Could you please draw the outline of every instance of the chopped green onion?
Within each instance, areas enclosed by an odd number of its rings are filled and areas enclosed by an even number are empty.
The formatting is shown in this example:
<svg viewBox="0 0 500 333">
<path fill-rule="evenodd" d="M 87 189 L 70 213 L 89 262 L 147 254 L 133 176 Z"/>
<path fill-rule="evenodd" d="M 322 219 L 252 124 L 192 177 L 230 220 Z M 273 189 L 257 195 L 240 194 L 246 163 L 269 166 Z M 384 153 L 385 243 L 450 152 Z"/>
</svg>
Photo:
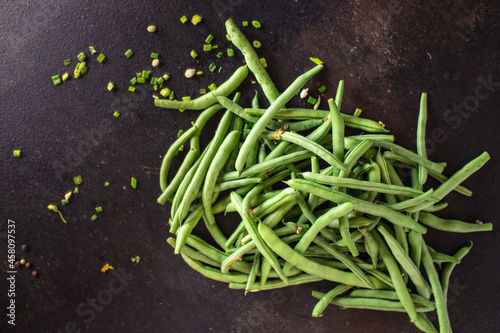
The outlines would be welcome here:
<svg viewBox="0 0 500 333">
<path fill-rule="evenodd" d="M 203 75 L 203 71 L 198 71 L 197 70 L 196 75 L 201 76 L 199 75 Z"/>
<path fill-rule="evenodd" d="M 137 179 L 134 177 L 132 177 L 131 180 L 131 185 L 135 190 L 137 186 Z"/>
<path fill-rule="evenodd" d="M 173 100 L 175 97 L 175 95 L 173 91 L 169 94 L 169 98 L 168 96 L 169 100 Z"/>
<path fill-rule="evenodd" d="M 260 61 L 264 68 L 267 68 L 268 66 L 267 62 L 265 58 L 260 58 Z"/>
<path fill-rule="evenodd" d="M 113 114 L 113 116 L 117 118 L 120 117 L 120 113 L 117 111 L 116 110 Z"/>
<path fill-rule="evenodd" d="M 314 110 L 317 110 L 319 108 L 321 101 L 321 96 L 318 96 L 318 98 L 316 102 L 313 107 Z"/>
<path fill-rule="evenodd" d="M 209 66 L 209 70 L 212 72 L 214 72 L 216 70 L 217 66 L 213 63 L 212 62 Z"/>
<path fill-rule="evenodd" d="M 133 86 L 129 86 L 128 89 L 128 91 L 134 92 L 135 91 L 135 87 Z"/>
<path fill-rule="evenodd" d="M 185 76 L 186 78 L 190 78 L 194 76 L 196 71 L 195 70 L 194 68 L 189 68 L 191 69 L 187 69 L 185 72 Z"/>
<path fill-rule="evenodd" d="M 132 257 L 131 260 L 132 262 L 139 263 L 140 261 L 140 257 L 138 256 L 134 256 L 136 257 Z"/>
<path fill-rule="evenodd" d="M 80 188 L 76 187 L 75 188 L 73 191 L 73 193 L 79 193 L 79 189 Z"/>
<path fill-rule="evenodd" d="M 222 67 L 219 67 L 218 72 L 220 73 L 222 71 Z"/>
<path fill-rule="evenodd" d="M 361 109 L 357 108 L 354 113 L 354 117 L 359 117 L 361 115 L 362 111 Z"/>
<path fill-rule="evenodd" d="M 81 175 L 77 175 L 79 176 L 75 176 L 73 180 L 74 180 L 75 185 L 79 185 L 82 184 L 83 180 Z"/>
<path fill-rule="evenodd" d="M 163 77 L 158 77 L 157 79 L 157 83 L 158 85 L 162 85 L 165 80 Z"/>
<path fill-rule="evenodd" d="M 168 97 L 170 95 L 171 91 L 171 90 L 167 88 L 163 88 L 160 92 L 160 96 L 161 95 L 164 97 Z"/>
<path fill-rule="evenodd" d="M 81 63 L 82 62 L 86 59 L 86 57 L 85 53 L 82 52 L 78 54 L 77 57 Z"/>
<path fill-rule="evenodd" d="M 180 129 L 178 132 L 177 137 L 179 138 L 184 132 L 184 130 Z"/>
<path fill-rule="evenodd" d="M 213 39 L 213 35 L 211 34 L 209 34 L 205 40 L 206 43 L 209 44 L 210 44 Z"/>
<path fill-rule="evenodd" d="M 130 49 L 128 50 L 124 53 L 127 58 L 129 58 L 134 54 L 132 50 Z"/>
<path fill-rule="evenodd" d="M 157 84 L 157 78 L 156 77 L 152 77 L 150 81 L 150 84 L 155 85 Z"/>
<path fill-rule="evenodd" d="M 140 83 L 145 83 L 145 78 L 143 77 L 139 77 L 138 79 L 137 77 L 137 82 Z"/>
<path fill-rule="evenodd" d="M 223 58 L 224 55 L 223 52 L 219 52 L 217 55 L 217 58 Z"/>
<path fill-rule="evenodd" d="M 65 199 L 68 200 L 71 198 L 72 193 L 73 192 L 69 191 L 65 194 Z"/>
<path fill-rule="evenodd" d="M 199 15 L 194 15 L 191 20 L 192 24 L 195 25 L 196 25 L 202 21 L 202 17 Z"/>
<path fill-rule="evenodd" d="M 310 60 L 314 62 L 315 64 L 319 65 L 323 64 L 323 60 L 322 62 L 319 58 L 316 58 L 310 57 Z"/>
<path fill-rule="evenodd" d="M 231 41 L 230 35 L 228 34 L 226 34 L 226 37 L 228 41 Z"/>
<path fill-rule="evenodd" d="M 156 83 L 154 86 L 154 90 L 157 91 L 158 90 L 158 86 Z"/>
<path fill-rule="evenodd" d="M 147 78 L 149 78 L 149 76 L 151 72 L 152 71 L 144 70 L 143 69 L 142 76 L 142 77 L 146 79 Z"/>
<path fill-rule="evenodd" d="M 88 68 L 85 64 L 85 62 L 81 62 L 80 65 L 80 71 L 81 75 L 87 74 L 86 73 L 88 69 Z"/>
<path fill-rule="evenodd" d="M 136 84 L 138 80 L 137 79 L 136 77 L 133 77 L 130 81 L 131 84 L 134 85 Z"/>
<path fill-rule="evenodd" d="M 155 52 L 151 53 L 150 58 L 157 59 L 159 57 L 158 53 L 153 53 Z"/>
<path fill-rule="evenodd" d="M 211 84 L 207 87 L 212 91 L 216 90 L 217 89 L 217 85 L 214 83 Z"/>
<path fill-rule="evenodd" d="M 199 89 L 199 93 L 202 95 L 206 94 L 207 93 L 206 89 Z"/>
<path fill-rule="evenodd" d="M 63 205 L 69 204 L 69 200 L 67 199 L 62 199 L 61 202 L 62 206 Z"/>
<path fill-rule="evenodd" d="M 95 207 L 96 212 L 98 212 L 98 213 L 103 211 L 103 208 L 100 206 L 96 206 L 98 207 Z"/>
<path fill-rule="evenodd" d="M 152 66 L 155 67 L 157 67 L 159 64 L 159 59 L 154 59 L 152 62 Z"/>
<path fill-rule="evenodd" d="M 89 51 L 90 49 L 91 54 L 95 54 L 97 52 L 95 48 L 93 47 L 95 46 L 89 46 Z"/>
<path fill-rule="evenodd" d="M 318 90 L 321 94 L 322 93 L 326 91 L 327 90 L 327 86 L 325 85 L 323 85 L 319 87 Z"/>
<path fill-rule="evenodd" d="M 62 83 L 61 79 L 59 75 L 56 75 L 51 77 L 53 81 L 54 86 L 55 85 L 58 85 Z"/>
<path fill-rule="evenodd" d="M 115 85 L 111 82 L 109 82 L 107 86 L 108 91 L 109 91 L 113 90 L 114 86 Z"/>
<path fill-rule="evenodd" d="M 317 101 L 317 99 L 311 96 L 310 96 L 307 101 L 309 103 L 314 105 Z"/>
<path fill-rule="evenodd" d="M 97 60 L 98 61 L 101 63 L 104 61 L 105 57 L 105 55 L 101 53 L 98 57 Z"/>
<path fill-rule="evenodd" d="M 252 25 L 256 28 L 261 28 L 261 26 L 260 22 L 256 21 L 252 21 Z"/>
<path fill-rule="evenodd" d="M 163 77 L 165 81 L 169 79 L 170 78 L 168 74 L 165 74 L 161 77 Z"/>
<path fill-rule="evenodd" d="M 67 66 L 71 64 L 72 64 L 72 60 L 71 59 L 68 59 L 64 60 L 64 65 Z"/>
<path fill-rule="evenodd" d="M 203 50 L 206 52 L 210 51 L 212 48 L 211 44 L 204 44 Z"/>
<path fill-rule="evenodd" d="M 137 72 L 136 74 L 137 78 L 143 77 L 142 76 L 142 72 Z"/>
<path fill-rule="evenodd" d="M 241 25 L 245 27 L 249 25 L 248 21 L 244 21 L 241 23 L 243 24 Z"/>
<path fill-rule="evenodd" d="M 213 45 L 212 44 L 211 49 L 218 49 L 218 45 Z"/>
<path fill-rule="evenodd" d="M 192 58 L 196 58 L 198 55 L 195 50 L 191 50 L 190 54 Z"/>
<path fill-rule="evenodd" d="M 184 145 L 181 145 L 178 149 L 179 152 L 182 152 L 184 149 Z"/>
<path fill-rule="evenodd" d="M 62 81 L 66 81 L 69 77 L 69 75 L 67 72 L 63 74 L 62 77 Z"/>
<path fill-rule="evenodd" d="M 185 15 L 180 18 L 181 23 L 183 23 L 183 24 L 188 21 L 188 19 Z"/>
<path fill-rule="evenodd" d="M 97 215 L 94 214 L 91 218 L 92 221 L 94 221 L 98 219 Z"/>
<path fill-rule="evenodd" d="M 191 101 L 191 97 L 189 96 L 184 96 L 183 98 L 182 96 L 182 101 L 188 102 L 186 101 Z"/>
<path fill-rule="evenodd" d="M 227 51 L 228 58 L 229 57 L 234 57 L 234 50 L 232 48 L 228 48 Z"/>
<path fill-rule="evenodd" d="M 107 180 L 104 184 L 105 187 L 108 187 L 110 184 Z"/>
<path fill-rule="evenodd" d="M 254 48 L 260 48 L 262 45 L 260 41 L 256 40 L 254 40 L 252 44 L 253 44 Z"/>
<path fill-rule="evenodd" d="M 13 156 L 16 157 L 21 157 L 21 150 L 14 150 L 13 152 Z"/>
<path fill-rule="evenodd" d="M 150 32 L 155 32 L 156 30 L 156 26 L 154 25 L 150 25 L 147 27 L 147 31 Z"/>
</svg>

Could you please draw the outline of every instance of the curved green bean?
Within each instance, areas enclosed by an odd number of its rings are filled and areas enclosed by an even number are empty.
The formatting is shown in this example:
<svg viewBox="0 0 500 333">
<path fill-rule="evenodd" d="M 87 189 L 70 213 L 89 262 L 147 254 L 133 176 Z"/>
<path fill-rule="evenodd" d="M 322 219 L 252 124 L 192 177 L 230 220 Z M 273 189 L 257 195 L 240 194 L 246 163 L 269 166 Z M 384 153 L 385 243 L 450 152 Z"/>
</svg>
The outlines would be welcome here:
<svg viewBox="0 0 500 333">
<path fill-rule="evenodd" d="M 491 231 L 493 227 L 492 223 L 470 223 L 458 220 L 452 219 L 443 219 L 436 216 L 430 213 L 424 212 L 421 211 L 419 215 L 419 221 L 426 225 L 438 230 L 450 232 L 461 233 L 477 232 L 486 231 Z"/>
<path fill-rule="evenodd" d="M 334 298 L 344 293 L 350 289 L 352 287 L 341 284 L 339 284 L 334 288 L 324 295 L 317 303 L 313 309 L 312 314 L 313 317 L 320 317 L 322 316 L 325 309 L 331 301 Z"/>
</svg>

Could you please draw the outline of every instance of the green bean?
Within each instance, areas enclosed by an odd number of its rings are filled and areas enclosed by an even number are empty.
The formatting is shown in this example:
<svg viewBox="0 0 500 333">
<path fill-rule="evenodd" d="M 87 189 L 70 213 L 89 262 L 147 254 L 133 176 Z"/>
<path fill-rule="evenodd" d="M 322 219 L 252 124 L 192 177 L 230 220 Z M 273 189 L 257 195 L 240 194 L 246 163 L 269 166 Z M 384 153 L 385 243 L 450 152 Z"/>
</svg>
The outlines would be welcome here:
<svg viewBox="0 0 500 333">
<path fill-rule="evenodd" d="M 443 219 L 436 216 L 430 213 L 420 212 L 419 221 L 426 225 L 438 230 L 450 232 L 461 233 L 477 232 L 486 231 L 491 231 L 493 227 L 492 223 L 484 223 L 480 222 L 472 223 L 468 223 L 463 221 L 451 219 Z"/>
<path fill-rule="evenodd" d="M 426 333 L 438 333 L 437 329 L 434 327 L 433 323 L 429 320 L 425 314 L 426 313 L 417 313 L 417 319 L 414 323 L 417 328 L 422 331 Z"/>
<path fill-rule="evenodd" d="M 257 164 L 258 152 L 260 146 L 260 142 L 256 142 L 253 147 L 252 146 L 246 161 L 245 167 L 247 168 L 256 164 Z M 235 142 L 239 144 L 239 140 Z"/>
<path fill-rule="evenodd" d="M 286 287 L 288 286 L 321 281 L 322 278 L 312 275 L 303 273 L 289 278 L 289 284 L 285 284 L 282 280 L 277 279 L 269 280 L 264 287 L 260 287 L 259 283 L 254 283 L 250 291 L 252 292 L 256 292 L 264 290 L 268 290 Z M 247 286 L 242 283 L 230 283 L 229 286 L 230 289 L 243 289 Z"/>
<path fill-rule="evenodd" d="M 272 267 L 268 260 L 263 259 L 262 262 L 260 269 L 261 269 L 261 274 L 259 284 L 259 288 L 263 288 L 267 282 L 269 275 L 272 269 Z"/>
<path fill-rule="evenodd" d="M 405 210 L 405 209 L 426 201 L 429 200 L 436 203 L 436 199 L 431 197 L 434 193 L 434 189 L 430 189 L 430 190 L 412 198 L 407 200 L 396 203 L 384 203 L 384 205 L 392 209 L 397 210 Z"/>
<path fill-rule="evenodd" d="M 330 281 L 356 286 L 369 287 L 354 274 L 345 272 L 326 266 L 318 264 L 308 259 L 302 255 L 296 252 L 282 241 L 274 232 L 271 228 L 261 223 L 258 227 L 259 232 L 263 239 L 272 250 L 294 266 L 306 273 L 317 276 Z M 377 280 L 372 280 L 376 288 L 380 288 L 384 286 Z"/>
<path fill-rule="evenodd" d="M 461 261 L 453 256 L 452 256 L 442 253 L 440 253 L 428 246 L 428 249 L 433 261 L 434 262 L 439 264 L 442 263 L 453 263 L 457 264 Z"/>
<path fill-rule="evenodd" d="M 404 185 L 400 178 L 398 174 L 390 162 L 386 160 L 386 163 L 385 163 L 390 183 L 394 185 L 404 186 Z M 399 201 L 403 201 L 408 200 L 408 197 L 401 195 L 396 195 L 396 196 Z M 423 188 L 422 188 L 418 188 L 416 189 L 423 190 Z M 385 153 L 384 155 L 384 160 L 385 158 Z"/>
<path fill-rule="evenodd" d="M 397 292 L 390 290 L 379 290 L 359 289 L 355 289 L 347 296 L 351 297 L 355 297 L 374 298 L 392 300 L 399 300 Z M 430 309 L 435 309 L 435 304 L 431 301 L 423 296 L 414 294 L 410 294 L 411 297 L 414 303 L 422 305 Z"/>
<path fill-rule="evenodd" d="M 181 249 L 181 253 L 191 258 L 192 259 L 209 265 L 216 266 L 221 265 L 218 262 L 197 251 L 194 250 L 186 246 L 185 246 Z M 175 239 L 171 237 L 169 237 L 166 242 L 174 248 L 176 243 Z"/>
<path fill-rule="evenodd" d="M 221 248 L 221 249 L 225 249 L 225 244 L 227 240 L 226 236 L 224 234 L 220 229 L 216 223 L 214 224 L 210 224 L 205 215 L 202 216 L 206 229 L 207 229 L 214 240 Z"/>
<path fill-rule="evenodd" d="M 415 230 L 423 234 L 426 234 L 426 229 L 406 216 L 381 205 L 375 204 L 360 200 L 348 195 L 309 181 L 300 179 L 294 179 L 286 182 L 288 185 L 300 191 L 304 191 L 337 203 L 351 202 L 356 206 L 358 211 L 377 216 L 380 216 L 390 221 L 391 223 L 402 226 L 409 229 Z"/>
<path fill-rule="evenodd" d="M 352 287 L 341 284 L 339 284 L 334 288 L 324 295 L 317 303 L 313 309 L 312 314 L 313 317 L 319 317 L 323 316 L 323 313 L 326 308 L 332 299 L 344 293 L 350 289 Z"/>
<path fill-rule="evenodd" d="M 184 223 L 180 227 L 177 232 L 177 236 L 176 247 L 174 251 L 175 254 L 179 254 L 186 241 L 188 237 L 192 231 L 204 214 L 203 205 L 198 204 L 191 214 L 188 215 Z"/>
<path fill-rule="evenodd" d="M 255 76 L 265 95 L 271 104 L 280 96 L 279 92 L 272 81 L 260 60 L 254 48 L 248 40 L 237 26 L 231 18 L 225 22 L 227 33 L 229 34 L 231 42 L 241 51 L 250 70 Z"/>
<path fill-rule="evenodd" d="M 344 215 L 339 217 L 339 227 L 341 238 L 342 238 L 353 257 L 357 257 L 359 254 L 359 252 L 353 240 L 349 231 L 349 221 L 348 216 Z"/>
<path fill-rule="evenodd" d="M 242 218 L 245 224 L 246 229 L 254 241 L 255 245 L 262 254 L 265 259 L 268 260 L 271 265 L 276 271 L 282 280 L 288 285 L 288 279 L 283 273 L 281 267 L 278 262 L 276 258 L 267 244 L 263 241 L 262 237 L 257 230 L 257 226 L 253 218 L 250 214 L 247 207 L 243 207 L 242 205 L 245 201 L 238 195 L 234 191 L 231 194 L 231 199 L 235 205 L 238 212 Z"/>
<path fill-rule="evenodd" d="M 374 270 L 377 268 L 379 251 L 378 244 L 369 230 L 365 229 L 359 229 L 359 230 L 364 237 L 364 242 L 366 250 L 370 257 L 372 262 L 372 267 Z"/>
<path fill-rule="evenodd" d="M 448 203 L 446 202 L 440 202 L 426 208 L 422 209 L 422 211 L 430 213 L 432 213 L 440 211 L 448 207 Z"/>
<path fill-rule="evenodd" d="M 427 93 L 422 93 L 421 97 L 419 113 L 417 129 L 417 138 L 416 143 L 418 155 L 427 160 L 426 143 L 426 139 L 425 137 L 426 133 L 427 111 Z M 418 173 L 419 181 L 420 185 L 424 185 L 427 179 L 427 169 L 422 165 L 418 165 Z"/>
<path fill-rule="evenodd" d="M 330 120 L 332 124 L 332 149 L 333 155 L 338 161 L 343 162 L 344 160 L 345 149 L 344 144 L 344 133 L 345 129 L 343 120 L 339 110 L 340 108 L 333 98 L 328 99 L 328 104 L 330 108 Z M 340 82 L 339 87 L 340 89 Z"/>
<path fill-rule="evenodd" d="M 424 297 L 428 299 L 430 296 L 430 289 L 428 285 L 421 274 L 418 268 L 398 242 L 384 227 L 383 225 L 379 225 L 378 229 L 384 238 L 394 257 L 401 266 L 407 273 L 414 284 L 418 293 Z"/>
<path fill-rule="evenodd" d="M 452 262 L 445 265 L 442 270 L 441 279 L 441 284 L 443 292 L 444 300 L 445 304 L 447 302 L 447 298 L 449 282 L 450 277 L 453 270 L 457 264 Z M 457 251 L 453 256 L 460 261 L 461 261 L 470 250 L 471 249 L 473 244 L 472 245 L 472 241 L 470 246 L 464 247 Z"/>
<path fill-rule="evenodd" d="M 248 136 L 243 143 L 237 158 L 235 165 L 236 171 L 241 172 L 248 156 L 248 153 L 251 147 L 256 141 L 268 122 L 273 118 L 274 114 L 280 110 L 294 95 L 296 91 L 302 87 L 308 80 L 323 68 L 322 64 L 317 66 L 301 75 L 278 97 L 272 103 L 265 113 L 260 118 L 258 122 L 254 126 Z"/>
<path fill-rule="evenodd" d="M 370 140 L 364 140 L 349 150 L 345 156 L 344 161 L 345 165 L 349 168 L 347 169 L 352 169 L 354 166 L 362 156 L 372 145 L 372 141 Z M 343 178 L 348 176 L 349 172 L 342 170 L 338 176 Z"/>
<path fill-rule="evenodd" d="M 195 149 L 199 152 L 201 151 L 200 143 L 199 141 L 202 129 L 203 129 L 208 121 L 219 111 L 224 107 L 218 103 L 216 103 L 206 109 L 199 115 L 194 124 L 197 128 L 196 133 L 191 137 L 190 142 L 190 148 Z"/>
<path fill-rule="evenodd" d="M 182 253 L 181 256 L 187 264 L 192 268 L 201 274 L 213 280 L 229 283 L 245 283 L 249 277 L 245 274 L 235 273 L 222 273 L 218 270 L 207 266 L 205 266 L 198 261 L 190 258 Z"/>
<path fill-rule="evenodd" d="M 229 133 L 221 144 L 211 162 L 206 173 L 202 190 L 202 201 L 206 216 L 210 224 L 215 224 L 215 220 L 211 203 L 217 179 L 220 173 L 231 153 L 238 143 L 242 132 L 237 131 L 233 131 Z"/>
<path fill-rule="evenodd" d="M 238 188 L 250 185 L 258 184 L 262 183 L 263 179 L 258 177 L 253 177 L 249 178 L 239 179 L 235 180 L 222 182 L 216 184 L 213 190 L 215 192 L 220 192 L 225 191 L 231 189 Z"/>
<path fill-rule="evenodd" d="M 217 89 L 190 101 L 181 101 L 165 99 L 154 99 L 155 106 L 172 109 L 179 109 L 202 110 L 216 103 L 217 102 L 216 95 L 221 96 L 226 96 L 238 88 L 238 87 L 248 75 L 248 69 L 247 64 L 238 68 L 227 81 L 220 85 Z"/>
<path fill-rule="evenodd" d="M 414 188 L 400 186 L 396 185 L 392 185 L 380 183 L 375 183 L 368 181 L 358 180 L 350 178 L 342 178 L 334 176 L 329 176 L 307 172 L 300 173 L 305 179 L 313 181 L 319 183 L 328 185 L 332 185 L 354 189 L 358 189 L 366 191 L 375 191 L 381 193 L 397 194 L 401 194 L 410 196 L 415 197 L 421 195 L 423 191 L 412 189 Z"/>
<path fill-rule="evenodd" d="M 408 234 L 408 240 L 410 247 L 410 254 L 409 252 L 410 257 L 417 268 L 420 269 L 421 259 L 421 251 L 422 247 L 421 242 L 422 238 L 419 233 L 413 230 L 410 230 Z"/>
<path fill-rule="evenodd" d="M 373 141 L 377 140 L 381 140 L 390 142 L 394 142 L 395 141 L 395 137 L 394 135 L 382 134 L 363 134 L 361 135 L 356 135 L 348 136 L 347 139 L 350 140 L 354 140 L 358 141 L 369 140 Z"/>
<path fill-rule="evenodd" d="M 343 96 L 344 88 L 344 82 L 345 81 L 341 80 L 338 85 L 336 94 L 335 99 L 335 104 L 340 112 L 342 100 Z"/>
<path fill-rule="evenodd" d="M 377 232 L 374 232 L 373 235 L 379 246 L 379 252 L 384 263 L 385 263 L 401 304 L 404 308 L 410 318 L 411 322 L 417 321 L 416 310 L 413 301 L 407 289 L 397 262 L 385 244 L 380 237 Z"/>
<path fill-rule="evenodd" d="M 163 204 L 167 202 L 178 188 L 184 178 L 188 172 L 191 165 L 195 162 L 198 157 L 199 153 L 195 148 L 191 148 L 187 154 L 173 179 L 171 181 L 157 200 L 158 203 Z"/>
<path fill-rule="evenodd" d="M 287 202 L 295 200 L 295 198 L 297 191 L 291 188 L 287 188 L 280 191 L 280 193 L 265 201 L 258 206 L 254 208 L 255 212 L 252 211 L 256 218 L 261 218 L 266 215 L 276 210 L 278 207 Z"/>
<path fill-rule="evenodd" d="M 450 322 L 447 309 L 446 300 L 444 297 L 443 290 L 435 267 L 427 247 L 424 240 L 422 238 L 422 263 L 424 267 L 428 277 L 434 296 L 438 318 L 439 325 L 441 333 L 447 332 L 451 332 Z"/>
<path fill-rule="evenodd" d="M 261 255 L 259 251 L 255 256 L 254 260 L 252 264 L 252 267 L 249 273 L 247 283 L 246 281 L 245 293 L 250 292 L 252 286 L 255 281 L 260 264 L 260 259 Z"/>
<path fill-rule="evenodd" d="M 259 102 L 258 96 L 258 92 L 259 91 L 255 90 L 255 94 L 252 100 L 252 108 L 258 108 L 260 107 Z"/>
</svg>

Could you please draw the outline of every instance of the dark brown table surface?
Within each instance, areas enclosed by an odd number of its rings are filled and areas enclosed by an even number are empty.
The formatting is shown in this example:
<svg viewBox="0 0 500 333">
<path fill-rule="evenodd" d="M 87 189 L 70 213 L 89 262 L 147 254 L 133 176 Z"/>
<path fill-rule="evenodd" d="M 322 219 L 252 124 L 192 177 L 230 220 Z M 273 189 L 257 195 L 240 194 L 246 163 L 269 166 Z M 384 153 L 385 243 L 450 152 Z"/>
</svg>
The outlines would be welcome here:
<svg viewBox="0 0 500 333">
<path fill-rule="evenodd" d="M 231 17 L 238 21 L 259 19 L 263 29 L 245 28 L 248 37 L 263 42 L 259 54 L 267 58 L 269 72 L 281 92 L 297 76 L 313 65 L 307 58 L 314 56 L 326 61 L 325 69 L 307 85 L 328 84 L 327 98 L 333 95 L 338 80 L 345 79 L 343 111 L 349 113 L 360 107 L 365 117 L 383 121 L 401 146 L 414 147 L 420 93 L 429 93 L 429 158 L 449 163 L 445 172 L 448 176 L 486 149 L 493 159 L 465 183 L 475 194 L 470 198 L 452 193 L 447 199 L 450 205 L 441 215 L 471 221 L 499 221 L 500 92 L 499 43 L 499 3 L 495 1 L 377 1 L 158 1 L 4 1 L 0 6 L 0 145 L 3 156 L 0 166 L 1 184 L 0 192 L 2 276 L 7 276 L 7 220 L 16 221 L 16 254 L 33 264 L 30 269 L 19 268 L 16 277 L 16 327 L 6 324 L 7 282 L 1 278 L 1 332 L 288 332 L 417 332 L 405 314 L 328 308 L 322 318 L 310 317 L 316 300 L 309 295 L 313 289 L 327 291 L 333 285 L 325 282 L 247 295 L 207 279 L 190 269 L 166 242 L 169 207 L 155 203 L 159 192 L 158 173 L 162 157 L 180 128 L 187 128 L 198 113 L 161 110 L 152 105 L 152 88 L 143 85 L 134 94 L 127 92 L 128 80 L 138 71 L 150 67 L 149 53 L 158 52 L 161 58 L 160 72 L 172 74 L 168 84 L 179 96 L 190 95 L 213 82 L 222 83 L 243 60 L 242 54 L 221 60 L 200 50 L 205 38 L 211 32 L 223 51 L 230 45 L 225 36 L 224 20 Z M 500 288 L 499 281 L 499 232 L 452 235 L 430 229 L 425 240 L 438 251 L 452 253 L 472 240 L 475 247 L 453 273 L 448 306 L 454 332 L 498 332 Z M 107 56 L 107 63 L 100 64 L 90 55 L 88 74 L 54 87 L 50 76 L 73 70 L 78 52 L 88 52 L 89 44 Z M 82 174 L 84 182 L 68 206 L 61 208 L 69 223 L 63 224 L 56 214 L 46 209 L 49 203 L 58 203 L 65 191 L 74 188 L 73 176 Z M 207 74 L 191 81 L 182 77 L 185 69 L 196 65 Z M 201 25 L 180 24 L 179 17 L 199 13 L 204 17 Z M 105 208 L 96 221 L 89 220 L 97 204 Z M 211 61 L 223 66 L 221 73 L 207 71 Z M 108 261 L 116 270 L 104 274 L 99 270 Z M 153 22 L 159 28 L 155 34 L 148 33 L 145 28 Z M 105 89 L 110 79 L 118 88 L 111 93 Z M 188 55 L 194 47 L 200 55 L 197 62 Z M 23 158 L 12 158 L 13 149 L 22 149 Z M 139 179 L 136 191 L 130 187 L 130 177 Z M 123 54 L 129 47 L 136 53 L 128 60 Z M 242 104 L 249 105 L 252 93 L 242 97 Z M 63 59 L 73 58 L 73 66 L 64 67 Z M 141 256 L 140 264 L 132 263 L 130 257 Z M 21 252 L 21 244 L 29 245 L 29 252 Z M 123 115 L 117 119 L 112 116 L 115 110 Z M 294 101 L 295 105 L 306 106 L 304 101 Z M 40 274 L 35 278 L 30 275 L 34 269 Z"/>
</svg>

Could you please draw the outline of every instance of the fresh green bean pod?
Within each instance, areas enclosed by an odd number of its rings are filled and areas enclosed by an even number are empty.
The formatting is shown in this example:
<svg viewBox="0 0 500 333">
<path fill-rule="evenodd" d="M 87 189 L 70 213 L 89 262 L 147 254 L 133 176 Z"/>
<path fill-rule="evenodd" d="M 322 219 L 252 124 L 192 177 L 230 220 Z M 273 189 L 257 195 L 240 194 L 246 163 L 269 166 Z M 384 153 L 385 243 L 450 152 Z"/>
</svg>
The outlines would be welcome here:
<svg viewBox="0 0 500 333">
<path fill-rule="evenodd" d="M 426 225 L 438 230 L 450 232 L 461 233 L 477 232 L 486 231 L 491 231 L 493 227 L 492 223 L 470 223 L 458 220 L 452 219 L 443 219 L 436 216 L 430 213 L 425 212 L 421 211 L 419 215 L 419 221 Z"/>
<path fill-rule="evenodd" d="M 334 298 L 344 293 L 350 289 L 352 287 L 341 284 L 339 284 L 334 288 L 324 295 L 317 303 L 313 309 L 312 314 L 313 317 L 319 317 L 323 316 L 323 312 L 331 301 Z"/>
</svg>

